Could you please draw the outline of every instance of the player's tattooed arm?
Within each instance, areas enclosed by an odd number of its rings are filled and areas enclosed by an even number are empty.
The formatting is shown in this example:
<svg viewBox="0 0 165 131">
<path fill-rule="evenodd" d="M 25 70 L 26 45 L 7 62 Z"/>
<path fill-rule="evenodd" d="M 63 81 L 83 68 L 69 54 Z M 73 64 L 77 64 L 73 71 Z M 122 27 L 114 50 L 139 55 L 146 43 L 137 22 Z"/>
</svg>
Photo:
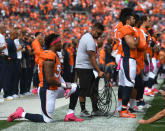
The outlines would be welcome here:
<svg viewBox="0 0 165 131">
<path fill-rule="evenodd" d="M 60 87 L 61 85 L 61 83 L 54 79 L 54 70 L 53 72 L 54 68 L 54 61 L 50 60 L 46 60 L 48 61 L 44 61 L 43 66 L 44 64 L 44 71 L 47 83 L 53 86 L 57 86 Z"/>
<path fill-rule="evenodd" d="M 126 35 L 124 38 L 126 42 L 129 47 L 129 48 L 134 49 L 136 49 L 139 43 L 140 39 L 139 37 L 136 38 L 130 35 Z"/>
</svg>

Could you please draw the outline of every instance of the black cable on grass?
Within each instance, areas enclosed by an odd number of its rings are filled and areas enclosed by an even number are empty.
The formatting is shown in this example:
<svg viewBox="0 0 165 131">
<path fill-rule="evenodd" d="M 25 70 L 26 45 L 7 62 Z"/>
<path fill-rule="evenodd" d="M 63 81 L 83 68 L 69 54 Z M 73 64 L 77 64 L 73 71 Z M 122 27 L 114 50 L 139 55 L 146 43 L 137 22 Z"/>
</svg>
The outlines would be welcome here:
<svg viewBox="0 0 165 131">
<path fill-rule="evenodd" d="M 99 90 L 98 97 L 98 106 L 99 110 L 100 110 L 106 114 L 107 114 L 107 118 L 111 118 L 115 113 L 115 112 L 117 105 L 117 101 L 115 93 L 113 89 L 110 85 L 110 83 L 105 76 L 105 83 L 103 89 Z M 113 111 L 112 107 L 112 100 L 113 96 L 115 100 L 115 107 Z"/>
</svg>

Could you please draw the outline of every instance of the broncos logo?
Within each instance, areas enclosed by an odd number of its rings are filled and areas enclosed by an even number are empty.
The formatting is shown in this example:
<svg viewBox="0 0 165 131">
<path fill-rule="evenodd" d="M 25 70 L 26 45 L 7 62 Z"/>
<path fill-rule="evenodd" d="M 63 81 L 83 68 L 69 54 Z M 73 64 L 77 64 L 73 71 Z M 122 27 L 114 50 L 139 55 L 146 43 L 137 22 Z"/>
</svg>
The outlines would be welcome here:
<svg viewBox="0 0 165 131">
<path fill-rule="evenodd" d="M 57 67 L 57 71 L 58 72 L 54 73 L 54 76 L 58 78 L 59 77 L 61 72 L 60 68 L 60 64 L 58 64 Z"/>
</svg>

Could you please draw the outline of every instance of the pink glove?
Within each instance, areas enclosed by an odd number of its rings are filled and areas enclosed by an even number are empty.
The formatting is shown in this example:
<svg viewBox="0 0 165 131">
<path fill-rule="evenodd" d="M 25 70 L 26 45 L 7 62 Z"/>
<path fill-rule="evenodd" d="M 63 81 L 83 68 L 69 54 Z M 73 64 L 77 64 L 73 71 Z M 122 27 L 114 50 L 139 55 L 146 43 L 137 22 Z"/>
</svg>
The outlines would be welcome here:
<svg viewBox="0 0 165 131">
<path fill-rule="evenodd" d="M 118 63 L 117 70 L 120 70 L 120 66 L 121 62 L 122 59 L 120 58 Z"/>
<path fill-rule="evenodd" d="M 150 71 L 153 72 L 154 68 L 153 63 L 151 63 L 150 66 Z"/>
<path fill-rule="evenodd" d="M 160 68 L 161 64 L 160 62 L 157 62 L 157 68 Z"/>
<path fill-rule="evenodd" d="M 144 72 L 145 74 L 149 72 L 149 65 L 146 65 L 144 68 Z"/>
</svg>

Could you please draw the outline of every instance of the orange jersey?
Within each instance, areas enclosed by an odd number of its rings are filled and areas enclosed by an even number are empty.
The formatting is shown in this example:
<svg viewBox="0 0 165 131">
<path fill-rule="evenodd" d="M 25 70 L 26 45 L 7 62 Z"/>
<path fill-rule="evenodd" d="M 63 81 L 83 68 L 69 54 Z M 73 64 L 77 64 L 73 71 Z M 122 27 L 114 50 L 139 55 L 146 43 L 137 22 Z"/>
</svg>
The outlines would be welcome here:
<svg viewBox="0 0 165 131">
<path fill-rule="evenodd" d="M 105 64 L 105 51 L 103 47 L 99 52 L 99 64 Z"/>
<path fill-rule="evenodd" d="M 116 50 L 118 50 L 117 54 L 121 54 L 122 48 L 122 46 L 120 38 L 120 28 L 124 27 L 123 26 L 122 22 L 119 22 L 116 26 L 114 30 L 113 39 L 113 48 L 114 52 Z"/>
<path fill-rule="evenodd" d="M 150 39 L 151 41 L 151 36 L 150 35 L 145 28 L 141 28 L 141 30 L 145 37 L 146 43 L 146 53 L 150 55 L 151 58 L 152 56 L 152 49 L 149 43 Z"/>
<path fill-rule="evenodd" d="M 141 29 L 139 29 L 135 27 L 134 29 L 137 30 L 140 38 L 140 41 L 137 48 L 137 54 L 138 58 L 137 56 L 136 60 L 138 67 L 139 68 L 141 69 L 139 70 L 144 69 L 144 52 L 146 49 L 147 48 L 146 37 L 143 30 Z M 139 72 L 138 70 L 137 72 Z"/>
<path fill-rule="evenodd" d="M 45 76 L 44 67 L 43 65 L 44 61 L 48 60 L 53 61 L 54 61 L 54 71 L 53 69 L 54 79 L 57 81 L 59 81 L 60 77 L 61 68 L 61 64 L 59 59 L 57 55 L 53 52 L 49 50 L 47 50 L 43 51 L 40 55 L 39 60 L 39 78 L 40 82 L 39 86 L 42 88 L 43 87 L 50 90 L 57 90 L 58 87 L 56 86 L 52 86 L 47 83 Z"/>
<path fill-rule="evenodd" d="M 40 54 L 43 50 L 38 40 L 36 38 L 32 43 L 32 47 L 34 51 L 35 55 L 35 63 L 37 66 L 38 63 Z"/>
<path fill-rule="evenodd" d="M 108 63 L 107 62 L 106 66 L 114 65 L 115 67 L 116 63 L 113 61 Z"/>
<path fill-rule="evenodd" d="M 135 59 L 137 56 L 137 49 L 130 49 L 126 42 L 124 38 L 126 35 L 130 35 L 136 37 L 137 37 L 135 32 L 133 28 L 130 26 L 127 25 L 123 26 L 120 30 L 120 37 L 122 41 L 122 54 L 121 52 L 122 57 L 133 58 Z"/>
<path fill-rule="evenodd" d="M 145 45 L 145 41 L 142 41 L 142 35 L 141 37 L 142 33 L 139 28 L 135 27 L 132 28 L 135 30 L 135 31 L 138 37 L 140 37 L 140 41 L 137 48 L 137 56 L 139 57 L 136 57 L 137 67 L 137 69 L 136 74 L 140 74 L 141 69 L 144 69 L 144 55 Z"/>
<path fill-rule="evenodd" d="M 165 64 L 165 53 L 162 49 L 159 53 L 159 60 L 161 64 Z"/>
<path fill-rule="evenodd" d="M 159 54 L 155 52 L 154 51 L 153 59 L 154 57 L 157 61 L 159 58 Z"/>
<path fill-rule="evenodd" d="M 69 62 L 70 66 L 73 66 L 74 64 L 74 53 L 73 55 L 74 51 L 73 47 L 69 47 L 67 50 L 67 51 L 69 54 Z"/>
</svg>

